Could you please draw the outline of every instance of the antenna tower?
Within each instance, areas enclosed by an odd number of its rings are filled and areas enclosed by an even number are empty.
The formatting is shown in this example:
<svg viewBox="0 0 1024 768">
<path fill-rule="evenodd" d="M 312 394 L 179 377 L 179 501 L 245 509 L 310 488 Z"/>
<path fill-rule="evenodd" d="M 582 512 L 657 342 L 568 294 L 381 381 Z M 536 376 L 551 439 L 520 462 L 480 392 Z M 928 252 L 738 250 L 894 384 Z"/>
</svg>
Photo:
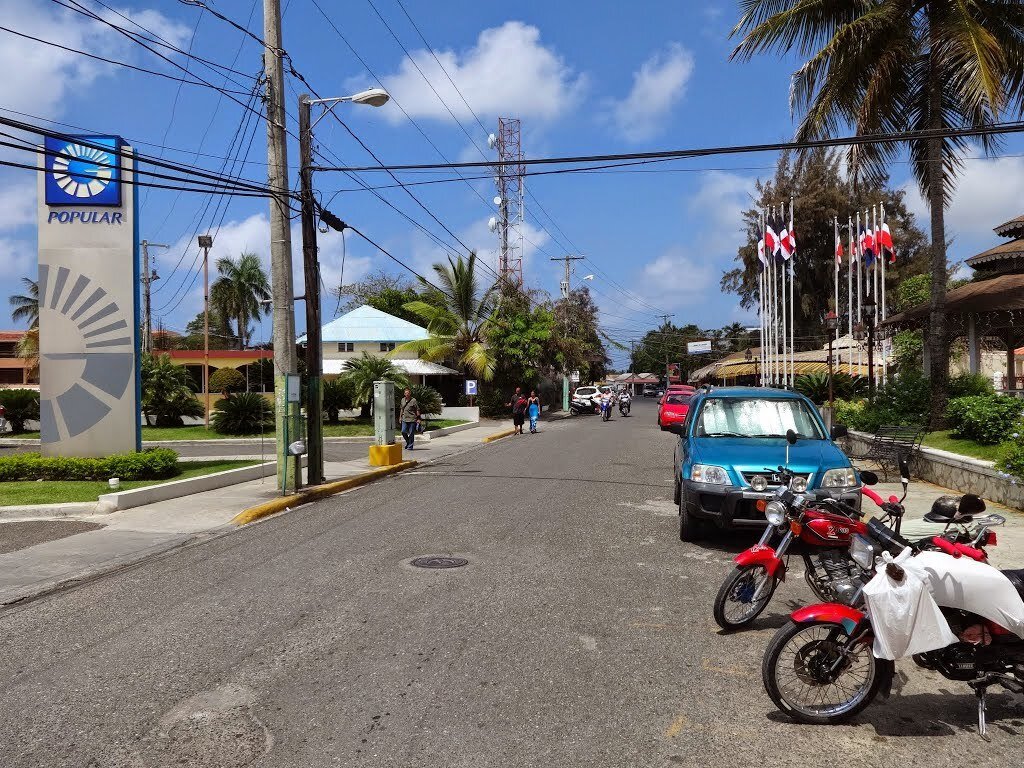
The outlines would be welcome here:
<svg viewBox="0 0 1024 768">
<path fill-rule="evenodd" d="M 499 245 L 499 271 L 503 280 L 518 288 L 523 285 L 522 262 L 524 236 L 524 171 L 521 138 L 521 124 L 519 118 L 499 118 L 496 145 L 498 160 L 496 182 L 498 195 L 499 219 L 498 223 Z"/>
</svg>

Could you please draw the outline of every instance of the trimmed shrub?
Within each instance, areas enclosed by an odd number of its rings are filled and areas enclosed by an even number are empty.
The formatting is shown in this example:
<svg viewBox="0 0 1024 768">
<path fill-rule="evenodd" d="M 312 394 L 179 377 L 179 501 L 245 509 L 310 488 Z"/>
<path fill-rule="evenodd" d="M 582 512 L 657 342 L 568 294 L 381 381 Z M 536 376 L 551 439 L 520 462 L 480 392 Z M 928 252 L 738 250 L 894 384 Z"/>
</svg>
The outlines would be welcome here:
<svg viewBox="0 0 1024 768">
<path fill-rule="evenodd" d="M 336 425 L 339 421 L 339 411 L 353 408 L 354 388 L 352 381 L 342 377 L 331 379 L 323 379 L 322 384 L 322 408 L 327 417 L 329 423 Z"/>
<path fill-rule="evenodd" d="M 973 440 L 984 445 L 994 445 L 1009 439 L 1015 425 L 1024 413 L 1024 399 L 994 395 L 963 397 L 950 401 L 947 407 L 946 416 L 952 430 L 957 437 Z"/>
<path fill-rule="evenodd" d="M 971 396 L 977 396 L 994 394 L 994 388 L 992 380 L 983 374 L 962 373 L 950 379 L 949 388 L 949 399 L 954 399 Z"/>
<path fill-rule="evenodd" d="M 143 355 L 141 366 L 142 410 L 148 421 L 153 418 L 156 426 L 163 427 L 182 426 L 184 417 L 202 417 L 205 413 L 203 407 L 196 398 L 192 387 L 193 381 L 186 368 L 174 364 L 168 355 Z"/>
<path fill-rule="evenodd" d="M 144 480 L 165 479 L 181 473 L 176 452 L 165 448 L 144 450 L 140 453 L 116 454 L 103 458 L 43 457 L 37 453 L 24 453 L 0 457 L 0 481 L 34 480 L 71 480 L 75 481 L 106 480 L 112 477 L 117 477 L 123 480 Z"/>
<path fill-rule="evenodd" d="M 508 404 L 512 391 L 504 392 L 498 389 L 489 388 L 478 395 L 476 402 L 480 409 L 481 416 L 495 418 L 511 418 L 511 410 Z"/>
<path fill-rule="evenodd" d="M 209 384 L 210 392 L 219 392 L 226 396 L 233 393 L 242 391 L 246 389 L 246 383 L 244 375 L 234 368 L 227 367 L 216 370 L 210 377 Z"/>
<path fill-rule="evenodd" d="M 833 423 L 837 424 L 841 424 L 851 429 L 855 429 L 859 430 L 863 429 L 864 414 L 866 405 L 865 401 L 859 400 L 850 401 L 846 400 L 834 400 Z"/>
<path fill-rule="evenodd" d="M 212 417 L 212 425 L 216 431 L 223 434 L 244 435 L 254 435 L 273 428 L 274 412 L 269 402 L 261 394 L 242 392 L 229 395 L 216 403 Z"/>
<path fill-rule="evenodd" d="M 1019 423 L 1014 427 L 1015 432 L 1011 435 L 1013 442 L 1011 446 L 996 463 L 996 468 L 1014 477 L 1015 481 L 1024 481 L 1024 423 Z"/>
<path fill-rule="evenodd" d="M 0 405 L 4 406 L 6 412 L 5 417 L 10 424 L 13 434 L 18 434 L 25 431 L 25 422 L 30 420 L 37 421 L 40 417 L 39 393 L 35 390 L 25 389 L 6 389 L 0 391 Z"/>
</svg>

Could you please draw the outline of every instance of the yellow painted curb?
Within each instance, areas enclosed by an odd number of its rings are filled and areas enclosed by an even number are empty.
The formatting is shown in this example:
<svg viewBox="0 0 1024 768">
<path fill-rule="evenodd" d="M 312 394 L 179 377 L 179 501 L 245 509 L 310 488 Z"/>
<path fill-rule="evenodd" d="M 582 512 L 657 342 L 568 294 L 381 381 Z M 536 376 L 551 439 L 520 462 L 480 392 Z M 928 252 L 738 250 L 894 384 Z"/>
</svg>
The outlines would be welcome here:
<svg viewBox="0 0 1024 768">
<path fill-rule="evenodd" d="M 515 434 L 516 430 L 514 428 L 507 430 L 501 432 L 490 435 L 484 438 L 482 442 L 487 443 L 495 441 L 511 435 Z"/>
<path fill-rule="evenodd" d="M 293 507 L 333 495 L 346 490 L 372 482 L 377 479 L 403 471 L 417 465 L 417 461 L 411 460 L 394 465 L 374 470 L 340 480 L 324 484 L 300 493 L 275 499 L 244 510 L 234 517 L 231 522 L 236 525 L 241 526 Z"/>
</svg>

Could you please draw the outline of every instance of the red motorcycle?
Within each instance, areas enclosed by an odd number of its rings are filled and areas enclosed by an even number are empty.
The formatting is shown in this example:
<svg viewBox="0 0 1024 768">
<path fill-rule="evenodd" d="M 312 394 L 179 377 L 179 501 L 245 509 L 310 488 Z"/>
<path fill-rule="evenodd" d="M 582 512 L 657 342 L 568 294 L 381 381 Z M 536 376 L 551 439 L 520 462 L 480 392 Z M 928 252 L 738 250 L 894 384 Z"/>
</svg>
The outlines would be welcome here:
<svg viewBox="0 0 1024 768">
<path fill-rule="evenodd" d="M 753 622 L 768 605 L 778 584 L 785 580 L 787 569 L 786 557 L 794 547 L 803 560 L 805 581 L 819 599 L 827 603 L 852 604 L 862 587 L 874 574 L 860 565 L 848 554 L 851 541 L 856 534 L 866 535 L 867 527 L 856 508 L 835 499 L 817 499 L 803 495 L 803 479 L 780 467 L 784 482 L 764 509 L 769 525 L 759 543 L 735 557 L 736 565 L 722 584 L 714 604 L 714 619 L 724 630 L 736 630 Z M 926 536 L 915 544 L 922 549 L 938 549 L 945 545 L 971 548 L 985 556 L 978 546 L 995 545 L 995 534 L 986 530 L 984 542 L 968 527 L 971 517 L 957 517 L 943 518 L 940 507 L 925 517 L 927 521 L 946 525 L 939 537 Z M 902 498 L 891 497 L 886 501 L 867 486 L 877 483 L 878 477 L 870 471 L 861 471 L 862 494 L 873 501 L 882 512 L 881 523 L 890 523 L 899 536 L 909 481 L 909 469 L 905 460 L 900 465 L 904 493 Z M 781 537 L 775 547 L 769 544 L 777 536 Z M 985 520 L 987 525 L 999 524 L 993 520 Z"/>
</svg>

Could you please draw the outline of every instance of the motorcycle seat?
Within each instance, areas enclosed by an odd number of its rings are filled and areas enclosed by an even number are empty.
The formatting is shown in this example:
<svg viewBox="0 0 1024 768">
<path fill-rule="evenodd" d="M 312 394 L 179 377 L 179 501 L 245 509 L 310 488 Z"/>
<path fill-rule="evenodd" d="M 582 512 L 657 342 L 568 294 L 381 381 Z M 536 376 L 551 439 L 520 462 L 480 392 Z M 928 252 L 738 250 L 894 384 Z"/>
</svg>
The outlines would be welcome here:
<svg viewBox="0 0 1024 768">
<path fill-rule="evenodd" d="M 1018 569 L 1016 570 L 1005 570 L 1001 571 L 1008 579 L 1024 600 L 1024 569 Z"/>
</svg>

